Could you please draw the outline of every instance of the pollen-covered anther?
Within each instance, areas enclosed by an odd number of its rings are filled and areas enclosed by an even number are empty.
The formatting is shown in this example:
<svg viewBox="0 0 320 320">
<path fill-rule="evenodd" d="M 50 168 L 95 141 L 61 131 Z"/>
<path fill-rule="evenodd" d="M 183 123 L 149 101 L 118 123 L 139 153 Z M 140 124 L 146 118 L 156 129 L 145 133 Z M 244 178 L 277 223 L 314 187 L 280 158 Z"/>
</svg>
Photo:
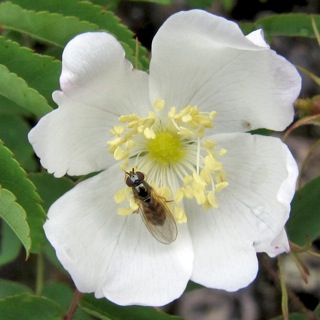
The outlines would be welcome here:
<svg viewBox="0 0 320 320">
<path fill-rule="evenodd" d="M 122 126 L 114 126 L 114 128 L 110 130 L 111 134 L 115 136 L 119 136 L 124 130 L 124 127 Z"/>
<path fill-rule="evenodd" d="M 133 197 L 131 197 L 129 201 L 130 207 L 132 211 L 132 213 L 137 213 L 139 211 L 139 207 L 137 203 Z"/>
<path fill-rule="evenodd" d="M 114 152 L 114 158 L 117 160 L 123 160 L 128 158 L 130 154 L 129 153 L 128 151 L 123 149 L 124 148 L 119 147 L 118 146 Z"/>
<path fill-rule="evenodd" d="M 110 147 L 114 147 L 114 146 L 116 147 L 122 144 L 123 140 L 123 138 L 119 137 L 117 137 L 113 139 L 108 141 L 107 143 Z"/>
<path fill-rule="evenodd" d="M 217 198 L 215 192 L 216 191 L 211 190 L 213 191 L 209 191 L 207 195 L 207 198 L 210 204 L 213 208 L 218 208 L 219 205 L 218 204 Z"/>
<path fill-rule="evenodd" d="M 133 209 L 129 208 L 120 207 L 119 209 L 118 207 L 117 213 L 118 215 L 125 216 L 132 214 L 132 210 Z"/>
<path fill-rule="evenodd" d="M 198 107 L 189 105 L 183 109 L 176 113 L 176 108 L 172 107 L 168 113 L 168 118 L 170 119 L 180 135 L 187 137 L 196 137 L 203 138 L 205 131 L 205 129 L 213 127 L 213 119 L 216 113 L 216 112 L 207 113 L 205 112 L 200 112 Z"/>
<path fill-rule="evenodd" d="M 137 121 L 141 118 L 140 117 L 134 114 L 130 114 L 128 115 L 123 115 L 119 117 L 119 122 L 122 123 L 128 123 L 132 122 Z"/>
<path fill-rule="evenodd" d="M 130 188 L 126 187 L 122 189 L 117 192 L 116 193 L 114 196 L 115 203 L 119 204 L 123 202 L 127 199 L 129 194 L 130 194 Z"/>
<path fill-rule="evenodd" d="M 177 221 L 175 222 L 182 223 L 186 223 L 187 221 L 187 217 L 185 212 L 183 208 L 179 206 L 174 206 L 173 212 L 175 220 Z"/>
<path fill-rule="evenodd" d="M 156 138 L 156 134 L 155 133 L 152 129 L 147 127 L 146 129 L 145 127 L 143 134 L 144 132 L 144 136 L 148 139 L 154 139 Z"/>
<path fill-rule="evenodd" d="M 213 156 L 214 155 L 210 154 L 205 157 L 205 168 L 206 168 L 212 171 L 216 171 L 221 170 L 223 166 L 221 162 L 217 161 Z"/>
<path fill-rule="evenodd" d="M 215 186 L 215 191 L 218 192 L 222 190 L 228 186 L 230 184 L 226 181 L 222 181 L 224 182 L 217 183 Z"/>
<path fill-rule="evenodd" d="M 162 111 L 165 106 L 165 101 L 166 100 L 162 99 L 158 98 L 160 99 L 156 99 L 153 104 L 153 108 L 158 112 Z"/>
</svg>

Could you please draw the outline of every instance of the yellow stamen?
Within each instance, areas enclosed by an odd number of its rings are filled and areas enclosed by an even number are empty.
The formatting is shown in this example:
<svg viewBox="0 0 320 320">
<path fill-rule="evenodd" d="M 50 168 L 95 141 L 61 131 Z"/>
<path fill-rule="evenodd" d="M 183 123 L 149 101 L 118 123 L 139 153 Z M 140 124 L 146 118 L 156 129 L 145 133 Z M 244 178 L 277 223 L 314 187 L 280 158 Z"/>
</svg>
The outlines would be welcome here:
<svg viewBox="0 0 320 320">
<path fill-rule="evenodd" d="M 225 149 L 216 150 L 217 142 L 210 140 L 202 141 L 207 129 L 212 128 L 216 112 L 201 112 L 197 106 L 188 105 L 184 109 L 180 110 L 173 106 L 168 110 L 166 103 L 163 99 L 156 99 L 153 103 L 153 111 L 149 112 L 148 116 L 143 118 L 135 114 L 124 115 L 119 118 L 120 125 L 115 126 L 110 131 L 113 136 L 108 142 L 108 150 L 113 154 L 115 159 L 123 162 L 120 166 L 122 170 L 127 171 L 137 165 L 143 173 L 153 178 L 147 180 L 161 197 L 171 200 L 167 203 L 177 222 L 186 222 L 187 218 L 183 206 L 183 199 L 193 199 L 199 205 L 206 209 L 218 207 L 217 193 L 227 187 L 226 174 L 223 168 L 223 162 L 219 161 L 226 153 Z M 117 204 L 129 200 L 128 208 L 119 208 L 119 214 L 125 214 L 137 212 L 139 208 L 132 194 L 132 188 L 125 188 L 116 193 L 114 197 Z M 170 174 L 177 174 L 177 177 L 170 177 Z M 174 182 L 180 182 L 180 189 Z M 157 186 L 153 186 L 153 182 L 157 182 Z"/>
</svg>

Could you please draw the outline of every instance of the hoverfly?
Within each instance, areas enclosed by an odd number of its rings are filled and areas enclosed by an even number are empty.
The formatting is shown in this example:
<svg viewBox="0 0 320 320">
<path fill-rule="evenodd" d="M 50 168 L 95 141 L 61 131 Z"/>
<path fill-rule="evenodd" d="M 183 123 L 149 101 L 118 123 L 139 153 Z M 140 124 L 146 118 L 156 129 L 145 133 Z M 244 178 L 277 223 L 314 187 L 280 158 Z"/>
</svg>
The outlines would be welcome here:
<svg viewBox="0 0 320 320">
<path fill-rule="evenodd" d="M 164 244 L 169 244 L 176 240 L 177 234 L 177 228 L 175 220 L 166 203 L 166 199 L 158 195 L 156 191 L 145 181 L 145 177 L 143 173 L 138 171 L 136 173 L 133 168 L 130 172 L 126 172 L 126 185 L 132 188 L 134 198 L 139 207 L 139 211 L 143 221 L 150 233 L 160 242 Z"/>
</svg>

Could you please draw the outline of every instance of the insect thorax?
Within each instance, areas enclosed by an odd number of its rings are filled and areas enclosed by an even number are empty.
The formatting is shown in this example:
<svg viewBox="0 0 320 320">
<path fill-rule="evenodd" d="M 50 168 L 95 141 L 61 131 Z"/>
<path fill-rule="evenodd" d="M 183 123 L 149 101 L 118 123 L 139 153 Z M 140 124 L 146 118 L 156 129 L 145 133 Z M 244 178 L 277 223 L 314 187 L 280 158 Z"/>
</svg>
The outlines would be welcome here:
<svg viewBox="0 0 320 320">
<path fill-rule="evenodd" d="M 144 181 L 138 185 L 133 187 L 135 193 L 139 198 L 141 200 L 145 202 L 149 202 L 150 200 L 150 190 Z"/>
</svg>

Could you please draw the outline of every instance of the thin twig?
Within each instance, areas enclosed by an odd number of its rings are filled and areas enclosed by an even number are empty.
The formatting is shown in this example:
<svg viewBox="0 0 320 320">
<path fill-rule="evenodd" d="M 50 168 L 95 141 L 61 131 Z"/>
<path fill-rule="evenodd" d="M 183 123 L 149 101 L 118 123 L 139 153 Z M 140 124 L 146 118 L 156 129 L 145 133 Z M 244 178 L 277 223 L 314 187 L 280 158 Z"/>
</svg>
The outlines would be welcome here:
<svg viewBox="0 0 320 320">
<path fill-rule="evenodd" d="M 74 293 L 73 299 L 68 311 L 67 314 L 64 315 L 63 320 L 72 320 L 76 311 L 78 306 L 78 302 L 82 295 L 82 293 L 81 293 L 76 289 Z"/>
<path fill-rule="evenodd" d="M 305 306 L 301 301 L 297 295 L 289 288 L 287 288 L 287 291 L 290 302 L 295 305 L 296 309 L 300 311 L 306 316 L 308 320 L 317 320 L 315 315 L 312 311 L 305 307 Z M 279 274 L 275 271 L 271 265 L 270 261 L 271 260 L 266 257 L 261 257 L 260 262 L 261 260 L 261 264 L 267 272 L 269 276 L 270 276 L 274 283 L 278 288 L 281 288 L 280 283 L 280 279 Z"/>
</svg>

